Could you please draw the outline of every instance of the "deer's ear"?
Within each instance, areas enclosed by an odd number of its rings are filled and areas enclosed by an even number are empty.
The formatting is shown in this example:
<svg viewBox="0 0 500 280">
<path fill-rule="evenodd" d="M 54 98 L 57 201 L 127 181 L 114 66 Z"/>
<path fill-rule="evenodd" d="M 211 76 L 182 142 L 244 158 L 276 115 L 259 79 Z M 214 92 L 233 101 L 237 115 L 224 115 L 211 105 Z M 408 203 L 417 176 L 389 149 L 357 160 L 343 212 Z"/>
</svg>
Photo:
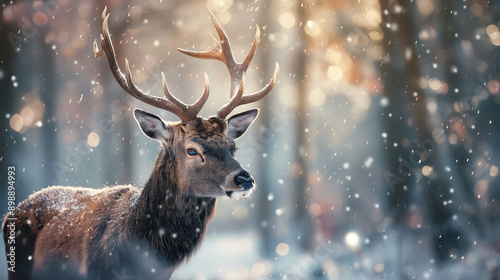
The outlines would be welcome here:
<svg viewBox="0 0 500 280">
<path fill-rule="evenodd" d="M 226 135 L 232 139 L 236 139 L 243 135 L 249 127 L 254 121 L 257 118 L 259 111 L 258 109 L 252 109 L 232 116 L 227 120 L 228 126 L 226 131 Z"/>
<path fill-rule="evenodd" d="M 166 138 L 170 135 L 171 131 L 171 127 L 167 124 L 158 116 L 139 109 L 134 109 L 134 115 L 135 119 L 138 123 L 143 133 L 150 138 L 162 142 L 166 142 Z"/>
</svg>

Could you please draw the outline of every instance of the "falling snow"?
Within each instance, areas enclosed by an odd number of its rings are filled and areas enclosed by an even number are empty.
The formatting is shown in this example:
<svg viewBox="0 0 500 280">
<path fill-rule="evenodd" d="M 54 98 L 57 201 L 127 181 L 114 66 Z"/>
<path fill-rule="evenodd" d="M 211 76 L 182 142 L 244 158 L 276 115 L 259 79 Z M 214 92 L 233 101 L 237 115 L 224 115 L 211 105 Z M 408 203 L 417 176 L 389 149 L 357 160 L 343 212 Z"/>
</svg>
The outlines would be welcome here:
<svg viewBox="0 0 500 280">
<path fill-rule="evenodd" d="M 260 117 L 237 142 L 236 160 L 254 176 L 256 187 L 249 196 L 238 200 L 220 196 L 216 212 L 198 252 L 174 273 L 174 279 L 499 279 L 500 259 L 497 253 L 500 220 L 499 161 L 500 47 L 499 10 L 493 2 L 419 0 L 415 1 L 347 1 L 341 4 L 330 1 L 279 1 L 265 2 L 212 1 L 208 3 L 228 33 L 238 62 L 244 61 L 258 24 L 261 35 L 256 55 L 245 74 L 245 94 L 251 94 L 268 83 L 276 61 L 280 67 L 278 82 L 270 96 L 257 103 L 236 108 L 234 114 L 258 106 Z M 59 1 L 52 7 L 42 0 L 33 5 L 14 1 L 2 5 L 5 57 L 0 60 L 4 122 L 2 164 L 16 167 L 16 201 L 26 204 L 42 203 L 47 210 L 74 215 L 84 213 L 86 205 L 63 186 L 78 186 L 78 196 L 89 200 L 112 199 L 101 195 L 105 186 L 132 184 L 143 187 L 151 174 L 159 143 L 144 136 L 133 118 L 133 108 L 144 108 L 171 122 L 179 121 L 175 115 L 146 105 L 126 95 L 112 77 L 106 60 L 93 57 L 91 43 L 100 36 L 100 11 L 90 1 Z M 229 99 L 229 75 L 221 61 L 192 59 L 176 51 L 176 47 L 208 52 L 214 44 L 207 33 L 217 36 L 202 2 L 179 2 L 177 6 L 162 0 L 125 5 L 117 2 L 109 19 L 119 64 L 124 70 L 126 57 L 135 83 L 148 94 L 164 98 L 161 71 L 169 83 L 169 88 L 183 102 L 194 103 L 203 89 L 205 70 L 210 80 L 210 97 L 199 115 L 211 116 Z M 165 225 L 150 233 L 169 240 L 181 240 L 184 234 Z M 130 198 L 130 210 L 138 207 L 139 191 Z M 145 270 L 160 276 L 161 269 L 156 266 Z M 4 265 L 0 270 L 0 280 L 8 274 Z M 44 189 L 43 195 L 35 198 L 29 194 Z M 188 175 L 199 179 L 204 172 L 195 172 Z M 154 209 L 164 209 L 172 205 L 160 204 Z M 204 229 L 196 227 L 193 234 L 200 234 Z M 27 256 L 28 261 L 36 260 L 36 254 Z"/>
</svg>

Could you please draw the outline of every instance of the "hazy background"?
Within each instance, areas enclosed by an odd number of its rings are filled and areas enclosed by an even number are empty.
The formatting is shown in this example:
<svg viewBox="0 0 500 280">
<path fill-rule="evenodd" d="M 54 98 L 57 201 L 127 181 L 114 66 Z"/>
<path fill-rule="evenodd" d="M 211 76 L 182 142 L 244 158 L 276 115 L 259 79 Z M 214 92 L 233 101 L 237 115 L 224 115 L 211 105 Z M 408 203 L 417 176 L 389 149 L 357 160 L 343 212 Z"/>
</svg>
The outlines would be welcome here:
<svg viewBox="0 0 500 280">
<path fill-rule="evenodd" d="M 49 0 L 3 2 L 0 29 L 0 82 L 2 122 L 0 157 L 2 216 L 6 211 L 7 166 L 16 166 L 17 202 L 24 200 L 29 194 L 51 185 L 82 186 L 96 188 L 117 184 L 143 185 L 150 173 L 159 144 L 144 137 L 133 120 L 131 109 L 139 107 L 160 115 L 167 120 L 177 121 L 177 116 L 140 103 L 124 93 L 112 76 L 105 58 L 95 59 L 91 43 L 100 36 L 102 9 L 108 5 L 110 30 L 121 68 L 128 57 L 136 83 L 151 94 L 162 95 L 160 70 L 164 72 L 173 94 L 189 103 L 201 96 L 204 82 L 203 71 L 209 74 L 212 95 L 200 115 L 211 116 L 229 97 L 229 75 L 219 61 L 194 59 L 176 51 L 177 47 L 207 51 L 214 45 L 207 33 L 216 34 L 205 7 L 210 6 L 229 35 L 238 62 L 243 60 L 250 48 L 257 24 L 261 29 L 261 42 L 246 77 L 247 94 L 259 89 L 270 80 L 276 61 L 280 64 L 279 81 L 272 94 L 257 104 L 239 107 L 236 113 L 256 106 L 262 109 L 258 122 L 238 142 L 237 158 L 255 176 L 258 186 L 252 198 L 237 200 L 222 198 L 201 249 L 173 275 L 179 279 L 499 279 L 500 265 L 500 181 L 499 177 L 500 87 L 500 1 L 365 0 L 355 1 L 212 1 L 132 0 L 88 1 Z M 0 279 L 6 279 L 5 253 L 1 253 Z"/>
</svg>

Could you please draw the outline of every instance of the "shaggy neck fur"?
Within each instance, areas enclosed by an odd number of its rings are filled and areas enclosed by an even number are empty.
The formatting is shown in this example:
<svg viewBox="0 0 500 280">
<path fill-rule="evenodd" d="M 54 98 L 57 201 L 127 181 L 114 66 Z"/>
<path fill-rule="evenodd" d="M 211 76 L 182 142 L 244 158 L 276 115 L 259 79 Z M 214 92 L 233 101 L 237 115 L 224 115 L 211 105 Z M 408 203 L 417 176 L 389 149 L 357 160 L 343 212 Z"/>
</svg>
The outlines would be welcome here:
<svg viewBox="0 0 500 280">
<path fill-rule="evenodd" d="M 171 147 L 164 145 L 156 159 L 153 171 L 131 213 L 128 220 L 128 229 L 134 244 L 137 243 L 141 246 L 150 246 L 149 250 L 156 256 L 160 262 L 164 262 L 166 266 L 175 266 L 191 255 L 203 238 L 209 221 L 214 212 L 216 199 L 196 197 L 190 193 L 183 192 L 178 183 L 177 177 L 177 164 Z"/>
</svg>

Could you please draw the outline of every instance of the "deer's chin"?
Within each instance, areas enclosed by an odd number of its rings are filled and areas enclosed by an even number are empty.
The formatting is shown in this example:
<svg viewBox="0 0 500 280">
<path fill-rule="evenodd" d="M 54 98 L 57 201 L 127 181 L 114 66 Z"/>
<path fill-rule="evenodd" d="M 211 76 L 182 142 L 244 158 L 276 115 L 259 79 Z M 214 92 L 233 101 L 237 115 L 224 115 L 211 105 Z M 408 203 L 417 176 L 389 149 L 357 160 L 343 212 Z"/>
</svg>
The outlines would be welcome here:
<svg viewBox="0 0 500 280">
<path fill-rule="evenodd" d="M 248 197 L 252 191 L 254 187 L 254 183 L 253 182 L 249 182 L 241 185 L 231 184 L 224 186 L 220 185 L 222 189 L 228 197 L 233 198 Z"/>
<path fill-rule="evenodd" d="M 237 198 L 244 197 L 248 197 L 251 192 L 251 190 L 240 190 L 242 191 L 237 190 L 235 191 L 226 191 L 226 195 L 231 198 Z"/>
</svg>

